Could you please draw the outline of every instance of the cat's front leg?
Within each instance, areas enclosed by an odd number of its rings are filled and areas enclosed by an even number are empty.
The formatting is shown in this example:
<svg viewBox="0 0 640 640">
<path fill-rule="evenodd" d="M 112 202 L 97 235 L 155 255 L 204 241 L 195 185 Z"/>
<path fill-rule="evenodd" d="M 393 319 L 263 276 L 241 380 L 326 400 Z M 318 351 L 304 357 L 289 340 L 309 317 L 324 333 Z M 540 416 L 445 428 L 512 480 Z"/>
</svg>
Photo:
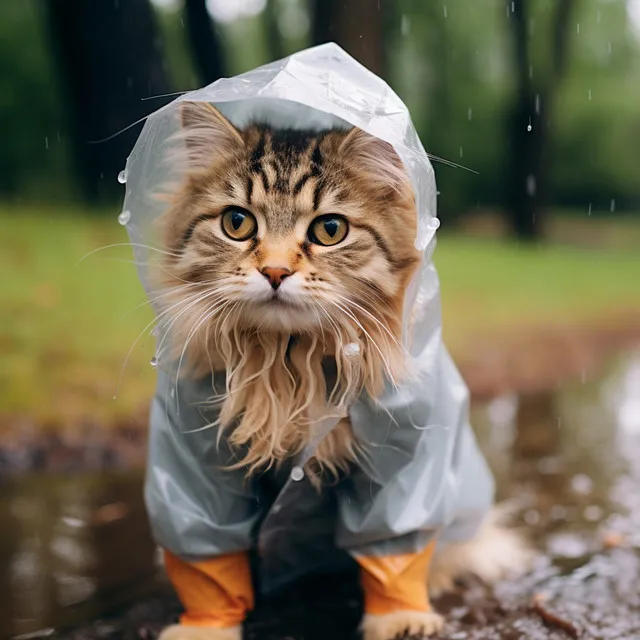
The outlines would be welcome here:
<svg viewBox="0 0 640 640">
<path fill-rule="evenodd" d="M 164 554 L 166 571 L 185 609 L 179 624 L 167 627 L 160 635 L 159 640 L 242 640 L 242 626 L 247 614 L 253 607 L 254 601 L 251 575 L 247 553 L 243 552 L 225 554 L 204 561 L 190 562 L 181 559 L 166 550 Z"/>
<path fill-rule="evenodd" d="M 364 594 L 364 605 L 365 613 L 361 626 L 364 640 L 392 640 L 396 638 L 421 638 L 436 633 L 442 628 L 444 621 L 443 617 L 432 610 L 428 597 L 427 576 L 436 541 L 434 540 L 418 553 L 389 556 L 355 556 L 361 568 L 361 582 Z"/>
</svg>

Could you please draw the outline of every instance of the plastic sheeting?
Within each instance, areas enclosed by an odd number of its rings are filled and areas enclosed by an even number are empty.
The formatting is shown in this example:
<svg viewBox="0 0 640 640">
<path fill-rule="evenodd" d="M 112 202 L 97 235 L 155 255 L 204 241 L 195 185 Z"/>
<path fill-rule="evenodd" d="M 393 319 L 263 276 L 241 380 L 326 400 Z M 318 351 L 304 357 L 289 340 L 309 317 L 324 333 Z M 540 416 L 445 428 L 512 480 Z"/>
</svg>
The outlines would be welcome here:
<svg viewBox="0 0 640 640">
<path fill-rule="evenodd" d="M 318 551 L 336 547 L 354 554 L 395 554 L 419 549 L 437 532 L 442 540 L 470 538 L 493 500 L 493 482 L 468 422 L 468 391 L 442 344 L 438 278 L 432 260 L 437 224 L 435 175 L 405 105 L 383 80 L 372 74 L 334 44 L 326 44 L 184 95 L 150 116 L 126 164 L 125 220 L 134 248 L 141 279 L 150 296 L 154 295 L 146 267 L 157 245 L 153 224 L 165 205 L 155 196 L 161 185 L 181 179 L 166 159 L 166 148 L 179 128 L 179 107 L 182 100 L 211 102 L 238 127 L 254 121 L 292 128 L 358 127 L 390 143 L 403 161 L 415 191 L 418 220 L 416 247 L 422 251 L 422 262 L 405 296 L 403 341 L 417 374 L 398 388 L 389 387 L 379 398 L 360 397 L 349 407 L 354 434 L 366 454 L 349 477 L 318 494 L 305 479 L 301 468 L 313 452 L 313 445 L 278 472 L 247 481 L 241 470 L 223 469 L 234 454 L 212 429 L 200 429 L 216 418 L 201 407 L 214 386 L 224 389 L 224 376 L 218 373 L 213 380 L 190 381 L 175 376 L 175 363 L 160 361 L 157 392 L 152 407 L 146 498 L 153 531 L 159 544 L 185 559 L 200 559 L 231 551 L 259 548 L 263 559 L 263 583 L 268 588 L 331 559 Z M 316 443 L 336 422 L 329 419 L 318 425 Z"/>
</svg>

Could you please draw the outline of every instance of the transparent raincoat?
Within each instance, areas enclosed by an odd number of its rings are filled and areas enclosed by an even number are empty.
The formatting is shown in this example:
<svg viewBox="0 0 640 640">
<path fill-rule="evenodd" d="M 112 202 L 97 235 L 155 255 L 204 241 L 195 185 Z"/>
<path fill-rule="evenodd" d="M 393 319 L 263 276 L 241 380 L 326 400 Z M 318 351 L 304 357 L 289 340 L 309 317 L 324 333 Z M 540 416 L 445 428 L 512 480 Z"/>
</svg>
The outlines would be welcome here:
<svg viewBox="0 0 640 640">
<path fill-rule="evenodd" d="M 153 224 L 166 205 L 154 195 L 161 184 L 178 179 L 164 160 L 164 146 L 180 128 L 179 107 L 183 100 L 213 103 L 237 127 L 256 121 L 293 128 L 357 127 L 391 144 L 403 161 L 415 192 L 418 221 L 416 247 L 422 251 L 422 262 L 406 293 L 403 324 L 403 343 L 414 364 L 415 375 L 396 389 L 391 384 L 379 398 L 360 396 L 348 408 L 355 438 L 366 453 L 347 478 L 317 493 L 301 471 L 317 443 L 338 422 L 332 418 L 315 425 L 316 434 L 311 445 L 279 472 L 247 481 L 242 469 L 225 468 L 233 453 L 213 429 L 201 429 L 215 419 L 211 409 L 204 411 L 202 404 L 211 394 L 212 384 L 224 389 L 224 373 L 200 382 L 176 376 L 176 363 L 158 354 L 158 385 L 151 412 L 150 439 L 145 495 L 153 532 L 160 545 L 185 560 L 200 560 L 239 550 L 259 549 L 262 560 L 261 584 L 267 590 L 314 568 L 327 567 L 342 554 L 388 555 L 415 552 L 437 535 L 439 542 L 471 538 L 493 500 L 493 481 L 468 422 L 468 391 L 442 343 L 438 277 L 432 261 L 437 226 L 435 174 L 404 104 L 382 79 L 370 72 L 334 44 L 326 44 L 184 95 L 150 116 L 125 166 L 126 194 L 121 222 L 125 222 L 135 249 L 141 279 L 151 299 L 155 296 L 147 268 L 156 241 Z M 166 339 L 166 328 L 160 322 L 159 343 Z"/>
</svg>

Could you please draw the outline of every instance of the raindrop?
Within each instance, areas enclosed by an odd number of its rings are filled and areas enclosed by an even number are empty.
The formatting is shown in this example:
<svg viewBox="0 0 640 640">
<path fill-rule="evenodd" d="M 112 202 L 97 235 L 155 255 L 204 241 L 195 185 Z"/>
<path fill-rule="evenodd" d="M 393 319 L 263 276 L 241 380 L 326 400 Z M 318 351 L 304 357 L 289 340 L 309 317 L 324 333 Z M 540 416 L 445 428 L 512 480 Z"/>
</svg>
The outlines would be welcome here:
<svg viewBox="0 0 640 640">
<path fill-rule="evenodd" d="M 49 139 L 46 135 L 44 139 L 45 141 L 45 149 L 48 150 L 49 148 Z"/>
<path fill-rule="evenodd" d="M 588 91 L 588 100 L 591 101 L 592 99 L 592 92 L 590 88 Z"/>
<path fill-rule="evenodd" d="M 583 368 L 581 371 L 581 383 L 584 384 L 586 383 L 587 377 L 586 370 Z"/>
<path fill-rule="evenodd" d="M 601 13 L 599 10 L 596 15 L 596 23 L 599 24 L 601 20 Z"/>
<path fill-rule="evenodd" d="M 443 5 L 444 16 L 445 20 L 448 16 L 447 7 L 446 5 Z"/>
<path fill-rule="evenodd" d="M 534 509 L 529 509 L 524 514 L 524 520 L 526 524 L 532 526 L 537 524 L 540 520 L 540 515 L 538 511 Z"/>
<path fill-rule="evenodd" d="M 156 368 L 158 366 L 158 362 L 156 357 L 154 355 L 150 360 L 150 365 L 154 368 Z"/>
<path fill-rule="evenodd" d="M 469 107 L 468 110 L 467 117 L 468 115 L 468 120 L 471 121 L 472 119 L 473 112 L 471 107 Z"/>
<path fill-rule="evenodd" d="M 590 477 L 585 474 L 576 474 L 571 480 L 571 487 L 574 492 L 578 494 L 586 495 L 592 492 L 593 486 L 593 482 Z"/>
<path fill-rule="evenodd" d="M 588 209 L 588 216 L 591 216 L 592 210 L 592 204 L 590 201 Z"/>
<path fill-rule="evenodd" d="M 173 399 L 175 398 L 175 388 L 172 388 L 170 392 L 170 396 L 172 400 Z"/>
<path fill-rule="evenodd" d="M 526 189 L 529 196 L 532 197 L 535 195 L 536 191 L 536 179 L 534 175 L 528 175 L 526 181 Z"/>
<path fill-rule="evenodd" d="M 462 145 L 459 149 L 459 157 L 462 158 L 463 156 L 463 150 Z"/>
<path fill-rule="evenodd" d="M 615 199 L 611 199 L 610 204 L 610 212 L 614 212 L 616 204 Z"/>
<path fill-rule="evenodd" d="M 120 184 L 125 184 L 127 180 L 127 171 L 128 170 L 124 169 L 118 173 L 117 179 Z"/>
<path fill-rule="evenodd" d="M 540 115 L 540 95 L 538 94 L 536 94 L 535 99 L 535 110 L 536 114 Z"/>
<path fill-rule="evenodd" d="M 293 467 L 291 471 L 290 476 L 292 480 L 297 482 L 302 480 L 304 476 L 304 471 L 301 467 L 297 465 Z"/>
<path fill-rule="evenodd" d="M 555 505 L 551 507 L 549 514 L 552 520 L 563 520 L 567 517 L 567 512 L 566 508 L 561 505 Z"/>
<path fill-rule="evenodd" d="M 343 349 L 344 356 L 351 357 L 356 356 L 360 354 L 361 348 L 360 350 L 360 346 L 357 342 L 353 342 L 345 345 Z"/>
<path fill-rule="evenodd" d="M 123 225 L 123 226 L 127 224 L 129 222 L 131 215 L 129 210 L 124 210 L 119 214 L 118 219 L 119 224 Z"/>
<path fill-rule="evenodd" d="M 578 23 L 577 22 L 576 29 L 577 34 L 581 33 L 580 32 L 580 24 Z"/>
<path fill-rule="evenodd" d="M 440 225 L 440 220 L 436 217 L 432 217 L 429 222 L 429 227 L 434 231 L 438 229 Z"/>
<path fill-rule="evenodd" d="M 401 35 L 404 36 L 408 36 L 410 32 L 411 26 L 410 18 L 406 15 L 402 15 L 401 20 Z"/>
<path fill-rule="evenodd" d="M 511 12 L 514 13 L 515 11 L 515 3 L 513 0 L 511 3 Z"/>
<path fill-rule="evenodd" d="M 532 79 L 533 77 L 533 67 L 531 64 L 529 67 L 529 78 Z"/>
<path fill-rule="evenodd" d="M 583 513 L 585 519 L 592 522 L 600 520 L 603 514 L 602 508 L 596 505 L 591 505 L 586 507 Z"/>
<path fill-rule="evenodd" d="M 612 45 L 610 41 L 608 42 L 607 43 L 607 51 L 610 55 L 612 52 Z"/>
<path fill-rule="evenodd" d="M 528 132 L 532 131 L 532 125 L 530 124 L 528 125 L 527 126 L 527 130 Z"/>
<path fill-rule="evenodd" d="M 114 401 L 117 400 L 117 396 L 115 395 L 113 396 L 112 397 L 112 398 Z"/>
</svg>

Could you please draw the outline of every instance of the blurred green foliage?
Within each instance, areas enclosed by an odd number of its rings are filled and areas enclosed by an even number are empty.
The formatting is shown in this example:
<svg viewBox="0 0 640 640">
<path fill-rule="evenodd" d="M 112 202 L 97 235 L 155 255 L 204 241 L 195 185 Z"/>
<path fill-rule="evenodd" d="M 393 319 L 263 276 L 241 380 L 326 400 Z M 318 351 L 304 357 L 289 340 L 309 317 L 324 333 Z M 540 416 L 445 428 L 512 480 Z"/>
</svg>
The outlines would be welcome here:
<svg viewBox="0 0 640 640">
<path fill-rule="evenodd" d="M 135 272 L 125 230 L 105 216 L 86 216 L 82 209 L 36 207 L 0 208 L 0 271 L 13 273 L 0 288 L 0 414 L 28 417 L 39 425 L 74 425 L 90 420 L 107 426 L 127 418 L 146 407 L 155 383 L 155 372 L 148 363 L 154 351 L 153 314 Z M 554 244 L 567 233 L 553 227 L 549 243 L 538 247 L 521 247 L 511 243 L 443 234 L 434 256 L 442 284 L 444 325 L 447 342 L 458 360 L 475 351 L 479 340 L 497 337 L 498 342 L 547 326 L 581 326 L 606 320 L 610 314 L 640 308 L 640 293 L 636 253 L 640 228 L 629 221 L 591 221 L 581 226 L 574 219 L 569 235 L 601 244 L 602 226 L 626 236 L 635 234 L 635 247 L 623 251 L 615 237 L 610 248 L 570 248 Z"/>
<path fill-rule="evenodd" d="M 427 151 L 470 168 L 478 173 L 436 164 L 441 209 L 446 220 L 473 210 L 499 206 L 503 202 L 505 164 L 508 160 L 509 140 L 506 129 L 506 115 L 513 96 L 512 47 L 508 31 L 508 5 L 502 0 L 446 0 L 439 2 L 396 0 L 385 4 L 384 44 L 387 57 L 387 79 L 409 105 Z M 577 0 L 569 41 L 568 73 L 559 90 L 552 120 L 551 202 L 592 213 L 640 209 L 640 189 L 636 171 L 640 163 L 640 28 L 630 17 L 631 0 Z M 5 200 L 67 202 L 78 196 L 70 168 L 66 101 L 52 62 L 40 3 L 36 0 L 3 3 L 0 7 L 0 121 L 5 124 L 0 149 L 0 198 Z M 274 23 L 281 38 L 277 48 L 286 54 L 310 43 L 310 17 L 307 0 L 270 0 L 268 11 L 217 25 L 225 47 L 229 75 L 238 73 L 272 59 Z M 175 90 L 188 90 L 198 86 L 179 2 L 174 2 L 155 2 L 165 42 L 170 76 Z M 546 74 L 549 63 L 549 1 L 531 0 L 534 10 L 529 29 L 532 51 L 532 74 Z"/>
</svg>

